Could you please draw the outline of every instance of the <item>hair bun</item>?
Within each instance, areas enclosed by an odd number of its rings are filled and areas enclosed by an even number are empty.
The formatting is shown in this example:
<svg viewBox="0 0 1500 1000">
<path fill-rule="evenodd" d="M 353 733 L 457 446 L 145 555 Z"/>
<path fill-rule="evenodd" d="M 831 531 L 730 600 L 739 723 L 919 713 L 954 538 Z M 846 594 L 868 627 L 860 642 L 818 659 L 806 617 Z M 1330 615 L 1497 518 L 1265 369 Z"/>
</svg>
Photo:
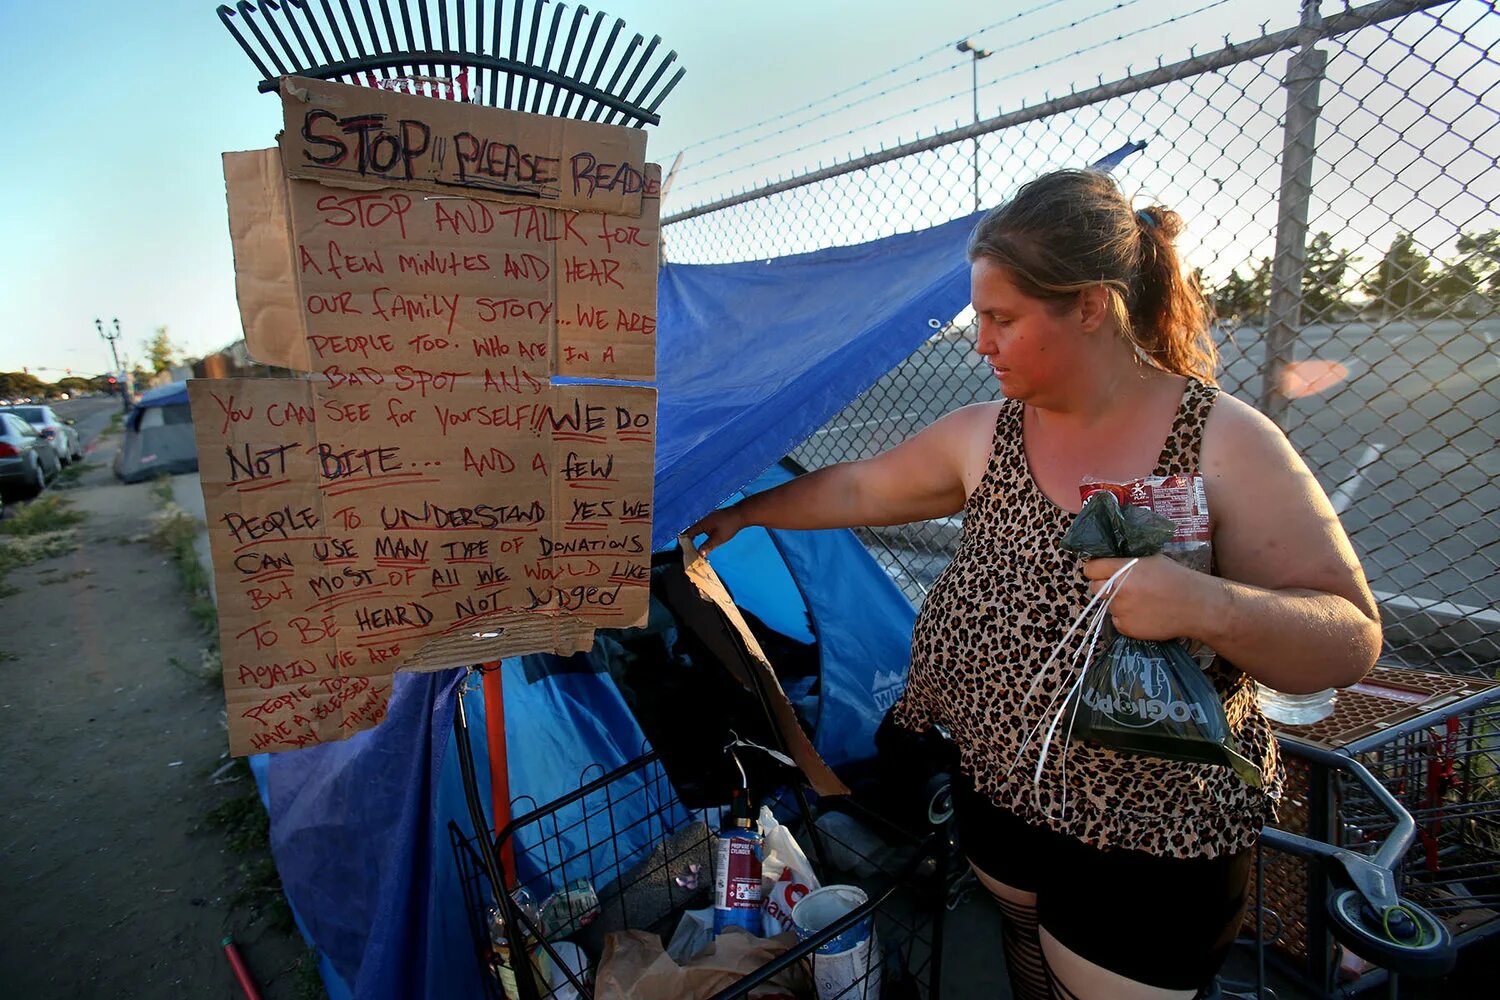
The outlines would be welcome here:
<svg viewBox="0 0 1500 1000">
<path fill-rule="evenodd" d="M 1138 217 L 1146 227 L 1158 231 L 1166 240 L 1174 240 L 1182 230 L 1183 224 L 1181 216 L 1174 211 L 1159 205 L 1152 205 L 1137 212 Z"/>
</svg>

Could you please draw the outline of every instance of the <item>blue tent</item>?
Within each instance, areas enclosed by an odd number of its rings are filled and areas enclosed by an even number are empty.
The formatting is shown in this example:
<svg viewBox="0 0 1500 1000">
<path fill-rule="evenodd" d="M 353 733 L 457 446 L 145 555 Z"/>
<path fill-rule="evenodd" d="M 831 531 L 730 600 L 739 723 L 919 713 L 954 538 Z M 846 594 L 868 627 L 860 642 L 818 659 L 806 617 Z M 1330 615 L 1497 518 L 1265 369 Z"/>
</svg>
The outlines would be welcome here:
<svg viewBox="0 0 1500 1000">
<path fill-rule="evenodd" d="M 660 275 L 658 315 L 659 397 L 654 543 L 669 548 L 679 531 L 738 491 L 765 489 L 793 474 L 776 462 L 958 313 L 968 301 L 968 267 L 962 249 L 976 216 L 927 230 L 799 256 L 727 265 L 665 265 Z M 447 830 L 450 820 L 471 829 L 457 766 L 452 721 L 458 699 L 464 698 L 475 746 L 484 746 L 482 697 L 458 670 L 398 675 L 387 719 L 381 726 L 341 742 L 251 760 L 272 820 L 272 847 L 284 886 L 333 998 L 481 996 L 479 974 Z M 836 770 L 871 757 L 875 726 L 904 683 L 914 609 L 849 531 L 787 532 L 755 529 L 717 551 L 711 561 L 740 606 L 788 641 L 816 644 L 819 670 L 813 684 L 788 692 L 814 730 L 817 749 Z M 581 774 L 595 775 L 639 756 L 645 737 L 608 671 L 527 668 L 546 658 L 513 658 L 502 663 L 510 788 L 517 803 L 546 803 L 578 786 Z M 612 845 L 617 857 L 594 859 L 600 888 L 637 847 L 626 836 Z M 517 869 L 527 872 L 524 842 Z M 488 783 L 481 754 L 479 786 Z"/>
</svg>

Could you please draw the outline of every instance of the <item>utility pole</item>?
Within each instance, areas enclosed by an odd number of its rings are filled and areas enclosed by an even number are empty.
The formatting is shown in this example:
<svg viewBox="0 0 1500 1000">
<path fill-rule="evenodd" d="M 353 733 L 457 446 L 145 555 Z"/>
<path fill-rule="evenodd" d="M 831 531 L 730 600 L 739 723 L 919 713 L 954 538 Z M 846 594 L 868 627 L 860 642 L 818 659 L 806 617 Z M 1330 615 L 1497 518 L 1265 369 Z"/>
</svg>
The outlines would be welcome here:
<svg viewBox="0 0 1500 1000">
<path fill-rule="evenodd" d="M 121 335 L 119 322 L 117 318 L 112 320 L 113 332 L 107 330 L 100 319 L 96 318 L 95 323 L 99 335 L 109 343 L 113 360 L 122 402 L 122 411 L 128 414 L 129 410 L 129 401 L 123 369 L 121 367 L 116 344 Z"/>
<path fill-rule="evenodd" d="M 971 88 L 973 103 L 973 122 L 977 125 L 980 119 L 977 97 L 977 64 L 980 59 L 986 58 L 993 54 L 991 50 L 976 48 L 968 38 L 956 44 L 956 50 L 961 53 L 967 52 L 971 54 L 972 83 Z M 974 208 L 976 212 L 981 208 L 980 197 L 979 136 L 975 135 L 973 139 Z"/>
</svg>

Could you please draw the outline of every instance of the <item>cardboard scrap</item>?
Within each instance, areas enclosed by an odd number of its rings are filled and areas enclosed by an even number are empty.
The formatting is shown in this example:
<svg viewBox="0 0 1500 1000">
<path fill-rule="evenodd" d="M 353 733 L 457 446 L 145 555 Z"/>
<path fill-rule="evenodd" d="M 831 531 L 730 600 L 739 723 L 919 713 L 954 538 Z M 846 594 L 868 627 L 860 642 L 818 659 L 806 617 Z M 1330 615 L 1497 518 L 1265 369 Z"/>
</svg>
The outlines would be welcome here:
<svg viewBox="0 0 1500 1000">
<path fill-rule="evenodd" d="M 225 172 L 240 305 L 249 354 L 262 363 L 328 374 L 330 378 L 368 368 L 391 372 L 399 364 L 432 371 L 505 372 L 511 378 L 545 379 L 550 375 L 649 380 L 655 377 L 656 277 L 659 249 L 659 198 L 654 192 L 643 200 L 638 217 L 482 201 L 461 196 L 433 197 L 395 188 L 354 191 L 281 176 L 275 149 L 225 154 Z M 654 184 L 660 177 L 657 164 L 644 168 Z"/>
<path fill-rule="evenodd" d="M 681 625 L 694 633 L 741 684 L 764 699 L 786 751 L 802 772 L 811 787 L 820 795 L 848 795 L 850 790 L 821 758 L 797 720 L 795 711 L 781 686 L 770 663 L 721 580 L 686 536 L 678 538 L 684 572 L 666 574 L 662 581 L 670 607 L 677 613 Z"/>
<path fill-rule="evenodd" d="M 641 129 L 532 114 L 301 77 L 286 77 L 281 80 L 284 126 L 280 143 L 289 176 L 354 187 L 394 187 L 636 217 L 649 184 L 645 170 L 646 134 Z"/>
<path fill-rule="evenodd" d="M 590 648 L 594 626 L 622 627 L 644 622 L 648 605 L 654 390 L 594 385 L 550 388 L 501 400 L 472 380 L 426 391 L 387 384 L 331 385 L 320 379 L 231 379 L 189 381 L 220 611 L 220 630 L 233 752 L 256 752 L 340 738 L 372 721 L 394 669 L 446 667 L 542 650 L 569 653 Z"/>
<path fill-rule="evenodd" d="M 631 929 L 606 936 L 595 982 L 594 996 L 599 1000 L 707 1000 L 788 951 L 799 942 L 791 930 L 772 938 L 759 937 L 734 926 L 717 936 L 709 947 L 680 966 L 667 953 L 658 934 Z M 748 996 L 766 999 L 809 996 L 812 992 L 806 965 L 798 962 L 751 990 Z"/>
<path fill-rule="evenodd" d="M 312 364 L 303 326 L 290 231 L 286 185 L 274 150 L 223 153 L 231 242 L 235 265 L 236 290 L 248 354 L 263 363 L 300 371 L 311 370 Z"/>
</svg>

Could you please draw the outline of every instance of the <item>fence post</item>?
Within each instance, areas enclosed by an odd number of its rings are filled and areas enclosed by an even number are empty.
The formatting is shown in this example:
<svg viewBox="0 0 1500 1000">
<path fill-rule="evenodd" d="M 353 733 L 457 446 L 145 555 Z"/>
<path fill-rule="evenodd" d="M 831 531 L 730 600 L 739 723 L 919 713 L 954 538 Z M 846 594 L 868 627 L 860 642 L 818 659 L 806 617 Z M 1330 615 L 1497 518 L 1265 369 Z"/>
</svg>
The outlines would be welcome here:
<svg viewBox="0 0 1500 1000">
<path fill-rule="evenodd" d="M 1319 93 L 1327 62 L 1327 52 L 1315 47 L 1322 24 L 1317 0 L 1302 0 L 1301 28 L 1304 41 L 1288 63 L 1285 85 L 1287 104 L 1278 201 L 1278 213 L 1260 402 L 1262 411 L 1284 429 L 1288 400 L 1281 390 L 1281 376 L 1291 357 L 1300 324 L 1313 165 L 1316 153 L 1316 127 L 1320 111 Z"/>
</svg>

